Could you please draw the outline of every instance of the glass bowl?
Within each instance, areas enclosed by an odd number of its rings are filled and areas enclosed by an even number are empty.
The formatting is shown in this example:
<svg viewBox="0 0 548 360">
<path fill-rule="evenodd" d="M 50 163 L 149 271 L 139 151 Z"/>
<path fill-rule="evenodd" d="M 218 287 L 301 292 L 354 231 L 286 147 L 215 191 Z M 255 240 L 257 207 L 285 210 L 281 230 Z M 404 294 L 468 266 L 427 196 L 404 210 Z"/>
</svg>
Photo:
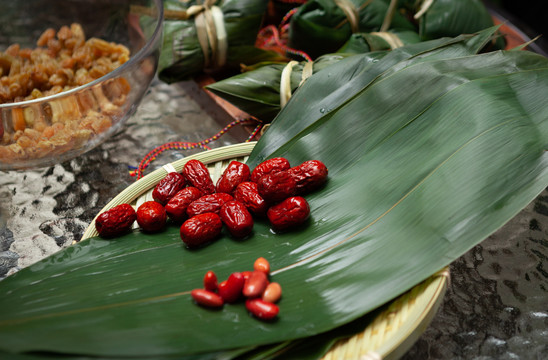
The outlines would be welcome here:
<svg viewBox="0 0 548 360">
<path fill-rule="evenodd" d="M 162 0 L 26 0 L 3 2 L 0 15 L 0 93 L 0 136 L 0 170 L 27 169 L 53 165 L 73 158 L 94 148 L 120 129 L 129 117 L 133 115 L 155 75 L 161 48 L 163 17 Z M 40 46 L 60 59 L 58 68 L 39 68 L 44 70 L 28 70 L 28 74 L 7 79 L 25 59 L 49 64 L 49 59 L 44 60 L 36 55 L 30 55 L 30 50 L 38 48 L 37 41 L 41 38 Z M 83 45 L 81 29 L 86 39 L 96 38 L 87 50 L 75 50 Z M 32 95 L 16 95 L 20 87 L 34 88 Z M 57 90 L 37 89 L 38 84 L 44 88 L 46 80 L 48 85 L 57 84 Z M 85 64 L 93 66 L 85 70 L 78 70 L 78 64 Z M 54 36 L 43 35 L 48 28 L 54 29 Z M 19 44 L 19 52 L 13 53 L 14 44 Z M 76 84 L 69 88 L 69 80 Z M 13 94 L 10 99 L 5 94 Z"/>
</svg>

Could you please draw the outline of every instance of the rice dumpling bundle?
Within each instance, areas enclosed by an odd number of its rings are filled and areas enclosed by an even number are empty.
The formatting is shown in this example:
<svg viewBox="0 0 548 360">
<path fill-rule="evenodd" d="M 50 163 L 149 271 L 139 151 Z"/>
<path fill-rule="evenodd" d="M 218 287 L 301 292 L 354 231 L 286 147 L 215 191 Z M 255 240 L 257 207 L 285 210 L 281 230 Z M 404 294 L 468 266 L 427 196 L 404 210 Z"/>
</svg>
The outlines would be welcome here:
<svg viewBox="0 0 548 360">
<path fill-rule="evenodd" d="M 299 7 L 299 9 L 291 18 L 289 34 L 289 47 L 304 51 L 314 59 L 323 54 L 334 52 L 343 46 L 353 33 L 380 31 L 389 9 L 389 1 L 385 0 L 311 0 Z M 416 30 L 415 26 L 403 15 L 397 11 L 392 14 L 390 29 Z"/>
<path fill-rule="evenodd" d="M 203 2 L 192 1 L 184 2 L 176 0 L 164 0 L 165 11 L 164 36 L 158 72 L 160 79 L 169 83 L 187 79 L 203 71 L 216 71 L 239 67 L 240 62 L 245 61 L 250 63 L 281 58 L 279 54 L 254 47 L 257 34 L 260 29 L 267 6 L 269 0 L 207 0 Z"/>
</svg>

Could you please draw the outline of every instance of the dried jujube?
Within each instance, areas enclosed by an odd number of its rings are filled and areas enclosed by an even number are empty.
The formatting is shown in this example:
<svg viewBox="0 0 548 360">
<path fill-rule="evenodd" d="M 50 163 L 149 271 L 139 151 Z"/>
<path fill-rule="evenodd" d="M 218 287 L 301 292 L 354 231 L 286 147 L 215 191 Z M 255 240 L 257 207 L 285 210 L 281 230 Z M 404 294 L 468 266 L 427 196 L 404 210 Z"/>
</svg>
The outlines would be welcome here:
<svg viewBox="0 0 548 360">
<path fill-rule="evenodd" d="M 195 159 L 191 159 L 185 164 L 183 168 L 182 173 L 186 180 L 188 184 L 199 189 L 205 194 L 211 194 L 215 193 L 215 186 L 206 165 L 200 161 Z"/>
<path fill-rule="evenodd" d="M 194 187 L 186 187 L 175 194 L 169 201 L 165 206 L 166 212 L 168 216 L 173 222 L 177 223 L 181 223 L 188 219 L 187 210 L 188 206 L 193 202 L 203 196 L 203 193 L 198 189 Z"/>
<path fill-rule="evenodd" d="M 295 180 L 288 171 L 278 171 L 263 176 L 258 180 L 257 185 L 258 193 L 263 199 L 269 203 L 276 203 L 281 201 L 296 194 L 297 189 Z"/>
<path fill-rule="evenodd" d="M 248 165 L 237 161 L 231 161 L 228 166 L 223 172 L 216 185 L 216 191 L 221 193 L 225 193 L 232 194 L 240 183 L 250 180 L 250 170 Z"/>
<path fill-rule="evenodd" d="M 251 181 L 256 182 L 263 176 L 276 172 L 290 169 L 290 164 L 288 160 L 281 157 L 276 158 L 268 159 L 257 165 L 253 170 L 251 174 Z"/>
<path fill-rule="evenodd" d="M 185 187 L 186 183 L 185 179 L 183 175 L 177 172 L 170 172 L 155 186 L 152 193 L 153 199 L 163 205 L 166 205 L 171 198 L 179 191 Z"/>
<path fill-rule="evenodd" d="M 105 211 L 98 215 L 95 221 L 95 227 L 101 237 L 109 238 L 123 234 L 129 231 L 136 218 L 136 212 L 131 205 L 124 203 Z"/>
<path fill-rule="evenodd" d="M 308 203 L 302 196 L 297 196 L 288 198 L 281 202 L 269 208 L 267 212 L 267 216 L 274 229 L 279 230 L 285 230 L 303 224 L 308 218 L 310 214 L 310 208 Z"/>
<path fill-rule="evenodd" d="M 200 246 L 212 241 L 220 235 L 222 228 L 222 223 L 219 216 L 214 213 L 205 213 L 203 214 L 197 215 L 187 220 L 181 225 L 180 232 L 181 239 L 187 246 L 192 248 Z"/>
<path fill-rule="evenodd" d="M 259 194 L 257 188 L 257 184 L 254 182 L 244 182 L 238 185 L 234 193 L 234 199 L 244 204 L 248 209 L 252 213 L 257 216 L 261 217 L 265 215 L 268 208 L 268 204 L 266 202 Z"/>
<path fill-rule="evenodd" d="M 295 181 L 296 181 L 297 193 L 301 194 L 305 194 L 317 189 L 324 185 L 327 180 L 328 174 L 328 170 L 324 163 L 318 160 L 308 160 L 298 166 L 290 168 L 288 171 Z"/>
<path fill-rule="evenodd" d="M 188 205 L 187 210 L 187 215 L 191 218 L 195 216 L 203 213 L 210 212 L 218 214 L 223 204 L 234 199 L 230 194 L 222 193 L 215 193 L 202 196 Z"/>
<path fill-rule="evenodd" d="M 166 225 L 167 215 L 164 207 L 159 203 L 155 201 L 147 201 L 140 205 L 137 210 L 137 221 L 141 229 L 146 232 L 156 232 L 160 231 L 164 229 Z"/>
<path fill-rule="evenodd" d="M 253 217 L 246 207 L 240 201 L 228 201 L 221 206 L 219 213 L 221 219 L 232 236 L 238 238 L 243 238 L 249 235 L 252 231 L 254 224 Z"/>
</svg>

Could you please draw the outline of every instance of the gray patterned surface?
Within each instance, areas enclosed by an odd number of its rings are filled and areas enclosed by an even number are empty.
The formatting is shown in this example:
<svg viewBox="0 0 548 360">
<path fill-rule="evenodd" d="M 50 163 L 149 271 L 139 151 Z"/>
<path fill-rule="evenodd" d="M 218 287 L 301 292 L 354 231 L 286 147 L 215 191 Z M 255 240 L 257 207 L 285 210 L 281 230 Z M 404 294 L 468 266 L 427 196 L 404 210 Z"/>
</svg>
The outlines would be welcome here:
<svg viewBox="0 0 548 360">
<path fill-rule="evenodd" d="M 128 123 L 124 132 L 118 134 L 94 150 L 72 161 L 36 171 L 0 172 L 0 279 L 53 253 L 79 239 L 89 223 L 105 204 L 135 180 L 128 173 L 128 165 L 137 165 L 141 158 L 154 147 L 169 141 L 200 141 L 218 132 L 225 123 L 209 115 L 190 97 L 188 84 L 169 86 L 156 81 L 136 114 Z M 451 282 L 442 306 L 425 333 L 403 358 L 407 359 L 548 359 L 548 192 L 545 191 L 517 216 L 502 228 L 451 265 Z M 171 151 L 162 155 L 155 164 L 165 164 L 190 154 L 195 151 Z M 230 132 L 210 146 L 218 147 L 242 141 L 241 132 Z"/>
</svg>

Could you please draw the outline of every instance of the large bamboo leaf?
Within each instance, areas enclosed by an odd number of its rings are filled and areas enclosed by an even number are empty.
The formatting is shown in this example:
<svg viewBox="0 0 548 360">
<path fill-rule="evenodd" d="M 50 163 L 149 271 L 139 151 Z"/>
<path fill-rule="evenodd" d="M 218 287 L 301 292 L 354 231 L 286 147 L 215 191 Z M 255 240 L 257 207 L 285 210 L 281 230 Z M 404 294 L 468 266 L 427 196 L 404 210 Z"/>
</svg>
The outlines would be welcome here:
<svg viewBox="0 0 548 360">
<path fill-rule="evenodd" d="M 548 59 L 526 52 L 502 52 L 453 58 L 439 56 L 446 51 L 437 49 L 405 62 L 412 54 L 380 67 L 389 55 L 374 64 L 381 70 L 368 80 L 360 74 L 362 85 L 345 89 L 352 94 L 328 93 L 314 104 L 330 103 L 329 111 L 305 112 L 295 119 L 296 108 L 308 107 L 304 86 L 282 111 L 249 158 L 251 166 L 269 156 L 285 155 L 295 164 L 311 157 L 323 160 L 331 170 L 327 187 L 307 197 L 313 210 L 309 225 L 299 230 L 275 235 L 264 222 L 257 222 L 252 238 L 236 242 L 227 236 L 204 249 L 189 251 L 182 246 L 175 225 L 157 236 L 134 232 L 113 241 L 94 238 L 65 250 L 0 282 L 0 349 L 6 352 L 47 351 L 57 353 L 109 356 L 146 357 L 207 353 L 210 359 L 231 354 L 214 352 L 235 348 L 245 352 L 255 346 L 311 336 L 344 325 L 392 299 L 446 265 L 501 226 L 529 202 L 548 184 L 548 159 L 545 151 L 548 139 L 548 105 L 543 99 L 548 90 Z M 200 285 L 205 270 L 215 270 L 222 279 L 232 271 L 248 269 L 257 256 L 267 256 L 274 270 L 272 277 L 285 288 L 278 321 L 265 324 L 249 317 L 242 305 L 225 306 L 222 311 L 209 311 L 191 304 L 188 291 Z M 341 61 L 330 70 L 332 77 L 346 72 Z M 308 94 L 313 95 L 315 75 L 307 81 Z"/>
</svg>

